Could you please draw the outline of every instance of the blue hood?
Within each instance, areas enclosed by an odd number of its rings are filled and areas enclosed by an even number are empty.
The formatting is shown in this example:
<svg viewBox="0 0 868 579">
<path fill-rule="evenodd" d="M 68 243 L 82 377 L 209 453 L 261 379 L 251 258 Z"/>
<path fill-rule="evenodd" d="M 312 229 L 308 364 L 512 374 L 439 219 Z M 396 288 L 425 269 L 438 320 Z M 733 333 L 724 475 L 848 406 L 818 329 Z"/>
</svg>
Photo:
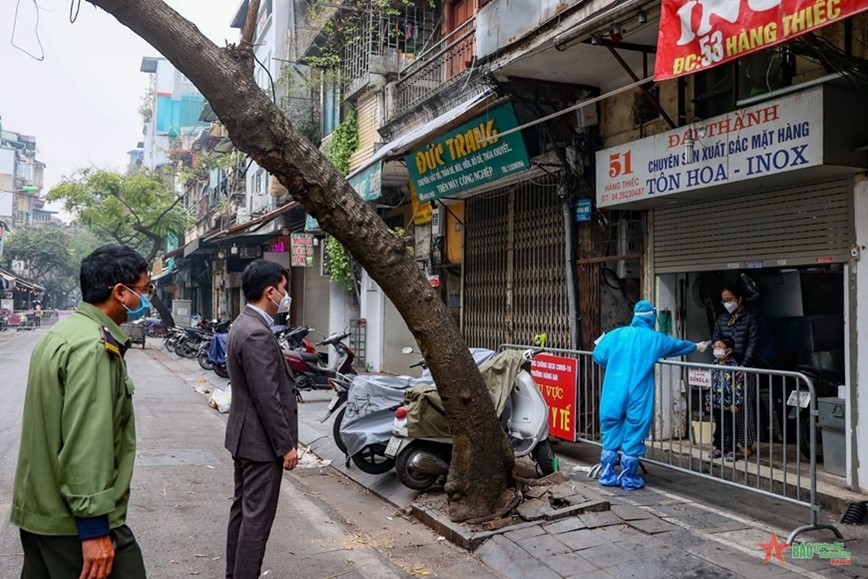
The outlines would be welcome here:
<svg viewBox="0 0 868 579">
<path fill-rule="evenodd" d="M 646 300 L 641 300 L 635 304 L 634 311 L 634 316 L 631 323 L 631 326 L 640 327 L 644 327 L 654 330 L 656 323 L 656 311 L 653 304 Z"/>
</svg>

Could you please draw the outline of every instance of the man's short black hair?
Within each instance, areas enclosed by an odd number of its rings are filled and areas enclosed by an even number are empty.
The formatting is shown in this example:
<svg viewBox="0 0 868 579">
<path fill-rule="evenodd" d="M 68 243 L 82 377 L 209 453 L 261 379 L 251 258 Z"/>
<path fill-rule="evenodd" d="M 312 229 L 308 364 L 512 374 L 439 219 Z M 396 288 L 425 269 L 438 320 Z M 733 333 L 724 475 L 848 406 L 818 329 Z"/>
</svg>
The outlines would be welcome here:
<svg viewBox="0 0 868 579">
<path fill-rule="evenodd" d="M 286 269 L 274 262 L 259 259 L 252 262 L 245 267 L 242 276 L 242 289 L 245 299 L 249 302 L 261 299 L 266 288 L 272 286 L 277 287 L 282 279 L 286 279 L 288 284 L 289 278 Z"/>
<path fill-rule="evenodd" d="M 95 250 L 82 260 L 80 271 L 80 285 L 84 302 L 95 305 L 103 303 L 110 297 L 113 287 L 119 283 L 129 286 L 137 283 L 142 273 L 148 271 L 148 264 L 144 257 L 130 247 L 123 245 L 106 245 Z"/>
</svg>

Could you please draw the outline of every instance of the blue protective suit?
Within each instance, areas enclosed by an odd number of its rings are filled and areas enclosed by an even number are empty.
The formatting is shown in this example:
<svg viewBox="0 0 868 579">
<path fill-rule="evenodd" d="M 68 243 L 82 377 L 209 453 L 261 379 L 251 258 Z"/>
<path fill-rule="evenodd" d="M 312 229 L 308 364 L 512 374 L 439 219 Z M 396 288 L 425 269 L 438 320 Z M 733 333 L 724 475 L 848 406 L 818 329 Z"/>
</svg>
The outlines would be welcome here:
<svg viewBox="0 0 868 579">
<path fill-rule="evenodd" d="M 630 326 L 619 328 L 605 334 L 599 342 L 593 352 L 594 360 L 606 370 L 601 397 L 600 416 L 603 448 L 607 457 L 621 450 L 625 457 L 642 457 L 645 453 L 644 440 L 648 434 L 653 416 L 654 390 L 653 366 L 660 358 L 685 355 L 695 351 L 696 343 L 675 339 L 655 331 L 656 311 L 650 302 L 643 300 L 634 305 L 634 317 Z"/>
</svg>

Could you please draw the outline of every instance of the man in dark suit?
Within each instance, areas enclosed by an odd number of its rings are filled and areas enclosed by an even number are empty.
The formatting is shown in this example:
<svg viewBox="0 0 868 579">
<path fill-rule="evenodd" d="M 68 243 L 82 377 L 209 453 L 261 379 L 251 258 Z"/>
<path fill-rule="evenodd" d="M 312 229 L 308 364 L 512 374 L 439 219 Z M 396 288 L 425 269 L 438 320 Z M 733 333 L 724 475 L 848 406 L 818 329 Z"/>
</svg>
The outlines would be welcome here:
<svg viewBox="0 0 868 579">
<path fill-rule="evenodd" d="M 227 537 L 227 579 L 254 579 L 259 577 L 266 545 L 276 512 L 283 469 L 291 470 L 297 465 L 298 423 L 295 390 L 279 345 L 271 330 L 272 316 L 288 311 L 291 300 L 287 290 L 288 274 L 279 264 L 258 259 L 247 266 L 242 275 L 242 289 L 248 304 L 232 325 L 229 336 L 226 359 L 232 387 L 232 401 L 226 430 L 225 445 L 234 460 L 234 497 L 230 512 Z"/>
</svg>

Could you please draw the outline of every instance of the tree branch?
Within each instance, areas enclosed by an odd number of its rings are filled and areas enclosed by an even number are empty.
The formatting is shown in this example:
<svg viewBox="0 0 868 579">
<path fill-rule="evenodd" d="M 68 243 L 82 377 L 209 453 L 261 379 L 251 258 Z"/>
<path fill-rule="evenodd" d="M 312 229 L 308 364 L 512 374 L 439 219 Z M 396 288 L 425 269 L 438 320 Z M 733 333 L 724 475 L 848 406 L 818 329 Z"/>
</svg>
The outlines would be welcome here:
<svg viewBox="0 0 868 579">
<path fill-rule="evenodd" d="M 178 195 L 172 203 L 163 211 L 157 216 L 154 219 L 146 228 L 150 230 L 157 226 L 164 216 L 166 215 L 173 209 L 183 200 L 184 195 Z"/>
<path fill-rule="evenodd" d="M 256 25 L 260 4 L 260 0 L 250 0 L 246 20 L 242 30 L 241 39 L 242 46 L 252 47 L 255 39 Z"/>
</svg>

